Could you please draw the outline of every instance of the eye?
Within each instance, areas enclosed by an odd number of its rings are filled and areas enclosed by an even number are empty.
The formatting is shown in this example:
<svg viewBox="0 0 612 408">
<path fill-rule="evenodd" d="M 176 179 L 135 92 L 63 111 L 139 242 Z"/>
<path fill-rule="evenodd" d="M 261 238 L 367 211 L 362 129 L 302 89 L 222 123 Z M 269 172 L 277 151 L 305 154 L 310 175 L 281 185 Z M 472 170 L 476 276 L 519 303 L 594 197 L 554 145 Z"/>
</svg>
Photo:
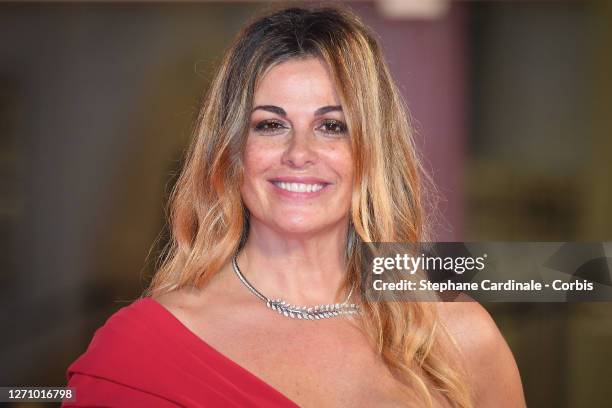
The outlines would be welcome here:
<svg viewBox="0 0 612 408">
<path fill-rule="evenodd" d="M 347 126 L 344 122 L 337 120 L 333 119 L 329 119 L 322 122 L 317 129 L 319 129 L 325 133 L 333 135 L 343 135 L 347 133 Z"/>
<path fill-rule="evenodd" d="M 254 130 L 257 132 L 267 134 L 276 133 L 282 130 L 288 128 L 283 123 L 277 120 L 264 120 L 255 125 Z"/>
</svg>

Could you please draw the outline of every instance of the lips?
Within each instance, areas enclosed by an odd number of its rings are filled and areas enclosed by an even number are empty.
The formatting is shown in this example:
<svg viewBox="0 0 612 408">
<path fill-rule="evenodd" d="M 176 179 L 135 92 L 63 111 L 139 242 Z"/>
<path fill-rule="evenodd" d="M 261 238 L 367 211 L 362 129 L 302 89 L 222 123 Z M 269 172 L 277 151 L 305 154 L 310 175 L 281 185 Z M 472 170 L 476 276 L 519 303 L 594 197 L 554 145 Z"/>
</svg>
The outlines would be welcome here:
<svg viewBox="0 0 612 408">
<path fill-rule="evenodd" d="M 302 193 L 306 192 L 310 193 L 311 192 L 315 192 L 319 191 L 325 187 L 325 184 L 317 184 L 295 183 L 277 182 L 273 182 L 276 186 L 284 190 L 292 192 Z"/>
<path fill-rule="evenodd" d="M 277 178 L 269 180 L 276 187 L 281 190 L 289 193 L 306 194 L 306 195 L 319 192 L 331 183 L 328 182 L 319 178 L 309 177 L 284 177 L 282 178 Z"/>
</svg>

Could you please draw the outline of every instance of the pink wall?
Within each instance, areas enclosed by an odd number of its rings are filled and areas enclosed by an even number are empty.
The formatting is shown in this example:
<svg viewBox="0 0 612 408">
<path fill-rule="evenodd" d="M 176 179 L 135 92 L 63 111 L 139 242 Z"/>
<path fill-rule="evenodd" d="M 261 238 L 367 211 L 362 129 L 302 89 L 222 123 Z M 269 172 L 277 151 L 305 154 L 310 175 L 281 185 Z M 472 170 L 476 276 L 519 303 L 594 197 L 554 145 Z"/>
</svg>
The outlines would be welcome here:
<svg viewBox="0 0 612 408">
<path fill-rule="evenodd" d="M 446 200 L 440 203 L 441 214 L 445 220 L 436 229 L 436 239 L 440 241 L 463 240 L 464 196 L 462 183 L 465 159 L 468 106 L 467 95 L 466 15 L 463 5 L 455 3 L 442 18 L 435 20 L 388 20 L 370 3 L 354 3 L 350 5 L 379 36 L 385 50 L 390 67 L 410 110 L 417 136 L 417 142 L 427 162 L 426 166 L 433 175 L 439 190 Z"/>
</svg>

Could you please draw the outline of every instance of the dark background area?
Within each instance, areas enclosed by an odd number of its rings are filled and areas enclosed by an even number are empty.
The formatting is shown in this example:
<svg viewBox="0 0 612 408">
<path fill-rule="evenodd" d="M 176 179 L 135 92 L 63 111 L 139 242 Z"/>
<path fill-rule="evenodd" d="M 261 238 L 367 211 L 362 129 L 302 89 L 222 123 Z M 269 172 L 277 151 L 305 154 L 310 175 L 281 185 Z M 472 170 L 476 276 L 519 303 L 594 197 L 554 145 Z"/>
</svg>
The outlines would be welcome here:
<svg viewBox="0 0 612 408">
<path fill-rule="evenodd" d="M 0 317 L 2 324 L 0 356 L 0 386 L 65 386 L 65 368 L 85 350 L 93 334 L 113 312 L 138 298 L 154 271 L 155 259 L 166 238 L 164 207 L 187 145 L 200 98 L 223 51 L 241 26 L 268 3 L 155 3 L 122 1 L 110 3 L 0 3 L 0 172 L 2 176 L 0 203 Z M 419 145 L 445 201 L 440 206 L 444 221 L 436 226 L 439 241 L 610 241 L 612 236 L 612 190 L 611 49 L 612 3 L 607 1 L 430 1 L 395 3 L 383 0 L 349 3 L 376 32 L 384 46 L 391 69 L 411 111 Z M 530 407 L 605 407 L 612 401 L 612 305 L 608 303 L 486 303 L 515 354 Z"/>
</svg>

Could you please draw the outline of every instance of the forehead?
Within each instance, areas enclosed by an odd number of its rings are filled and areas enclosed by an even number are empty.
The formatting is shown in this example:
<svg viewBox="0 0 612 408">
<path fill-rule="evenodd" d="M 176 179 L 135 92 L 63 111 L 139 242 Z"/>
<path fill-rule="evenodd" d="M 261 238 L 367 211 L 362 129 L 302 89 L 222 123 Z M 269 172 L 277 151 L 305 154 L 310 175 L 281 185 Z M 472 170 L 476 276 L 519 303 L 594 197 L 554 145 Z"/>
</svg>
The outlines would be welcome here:
<svg viewBox="0 0 612 408">
<path fill-rule="evenodd" d="M 339 104 L 338 96 L 327 67 L 323 61 L 314 57 L 292 59 L 277 64 L 268 69 L 259 81 L 254 94 L 254 104 L 281 104 L 301 106 L 318 106 Z"/>
</svg>

